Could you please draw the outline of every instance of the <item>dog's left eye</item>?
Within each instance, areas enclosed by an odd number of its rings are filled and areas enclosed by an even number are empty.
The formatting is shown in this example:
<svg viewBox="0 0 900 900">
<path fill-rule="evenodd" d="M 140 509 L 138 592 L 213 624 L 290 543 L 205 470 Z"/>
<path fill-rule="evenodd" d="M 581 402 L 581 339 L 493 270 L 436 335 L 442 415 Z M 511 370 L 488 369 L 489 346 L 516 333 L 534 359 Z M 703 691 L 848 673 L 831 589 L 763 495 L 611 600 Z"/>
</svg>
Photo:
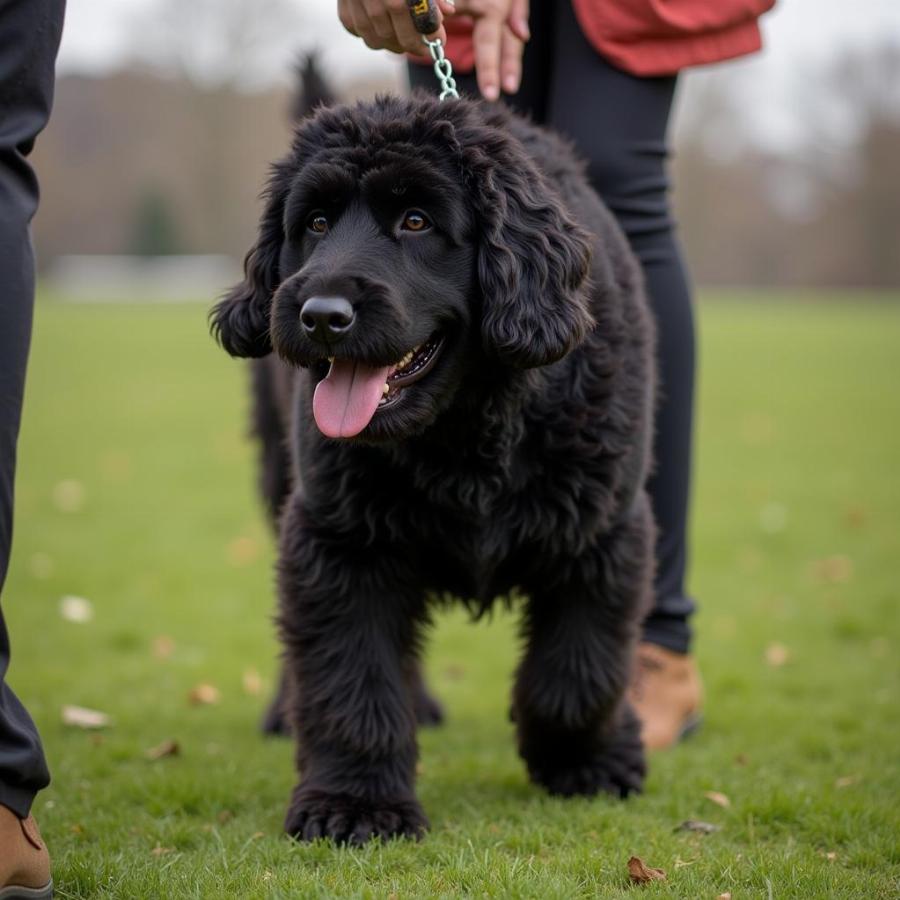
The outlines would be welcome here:
<svg viewBox="0 0 900 900">
<path fill-rule="evenodd" d="M 417 210 L 413 210 L 406 213 L 401 224 L 402 230 L 417 232 L 425 231 L 431 227 L 431 223 L 424 214 Z"/>
<path fill-rule="evenodd" d="M 317 234 L 323 234 L 328 230 L 329 224 L 327 217 L 320 210 L 310 215 L 306 223 L 307 229 Z"/>
</svg>

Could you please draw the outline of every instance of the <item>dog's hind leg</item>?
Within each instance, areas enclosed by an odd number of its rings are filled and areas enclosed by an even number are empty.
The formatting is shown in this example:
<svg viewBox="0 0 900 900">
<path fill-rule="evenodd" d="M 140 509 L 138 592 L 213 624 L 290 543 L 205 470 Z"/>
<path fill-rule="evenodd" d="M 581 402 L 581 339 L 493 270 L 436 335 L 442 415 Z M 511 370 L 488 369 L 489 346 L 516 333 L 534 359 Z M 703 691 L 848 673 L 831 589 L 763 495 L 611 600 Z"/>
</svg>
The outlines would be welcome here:
<svg viewBox="0 0 900 900">
<path fill-rule="evenodd" d="M 362 843 L 374 837 L 421 836 L 428 823 L 413 790 L 417 755 L 415 713 L 407 679 L 408 661 L 414 658 L 425 613 L 425 592 L 410 556 L 389 545 L 365 546 L 363 542 L 324 530 L 319 524 L 307 527 L 300 505 L 290 501 L 285 513 L 279 574 L 281 598 L 280 627 L 285 647 L 289 716 L 297 741 L 297 766 L 301 779 L 294 791 L 284 824 L 287 833 L 307 841 L 326 836 L 340 842 Z"/>
<path fill-rule="evenodd" d="M 651 587 L 653 527 L 648 505 L 643 497 L 634 513 L 579 558 L 568 560 L 555 571 L 538 574 L 525 588 L 529 595 L 524 626 L 526 649 L 517 673 L 513 702 L 519 748 L 532 780 L 558 795 L 592 795 L 601 790 L 622 797 L 641 790 L 646 768 L 638 719 L 624 698 L 640 621 L 648 605 Z"/>
<path fill-rule="evenodd" d="M 258 442 L 258 489 L 273 531 L 277 536 L 280 513 L 290 493 L 292 483 L 290 457 L 286 441 L 284 422 L 284 411 L 280 409 L 277 361 L 270 357 L 252 361 L 251 372 L 252 405 L 251 410 L 251 432 Z M 279 675 L 279 683 L 275 694 L 265 712 L 260 727 L 264 734 L 289 736 L 290 728 L 284 713 L 285 701 L 285 678 L 283 670 Z"/>
<path fill-rule="evenodd" d="M 283 663 L 279 672 L 279 678 L 275 693 L 264 714 L 260 725 L 261 731 L 265 734 L 277 736 L 289 736 L 291 732 L 286 712 L 287 708 L 287 678 Z"/>
<path fill-rule="evenodd" d="M 444 720 L 444 711 L 442 703 L 430 693 L 424 678 L 421 662 L 417 659 L 411 665 L 407 677 L 409 687 L 412 697 L 413 707 L 417 723 L 423 727 L 436 726 L 442 724 Z"/>
<path fill-rule="evenodd" d="M 277 366 L 281 364 L 271 358 L 252 361 L 251 371 L 252 406 L 251 411 L 251 432 L 258 442 L 258 487 L 272 528 L 277 533 L 280 512 L 290 493 L 292 484 L 290 456 L 285 436 L 284 413 L 280 408 Z"/>
</svg>

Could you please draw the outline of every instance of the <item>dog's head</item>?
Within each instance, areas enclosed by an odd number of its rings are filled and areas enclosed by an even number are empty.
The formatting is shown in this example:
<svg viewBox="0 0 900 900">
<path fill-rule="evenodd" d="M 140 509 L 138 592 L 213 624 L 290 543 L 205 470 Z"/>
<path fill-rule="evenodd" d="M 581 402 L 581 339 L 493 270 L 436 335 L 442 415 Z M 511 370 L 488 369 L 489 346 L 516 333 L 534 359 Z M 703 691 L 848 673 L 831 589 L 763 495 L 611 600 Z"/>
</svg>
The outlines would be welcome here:
<svg viewBox="0 0 900 900">
<path fill-rule="evenodd" d="M 583 291 L 591 253 L 587 238 L 565 213 L 558 197 L 514 138 L 487 118 L 485 105 L 466 101 L 443 103 L 421 96 L 406 100 L 383 98 L 369 104 L 321 110 L 298 128 L 291 153 L 273 167 L 257 241 L 245 259 L 245 277 L 212 311 L 212 326 L 229 354 L 254 358 L 274 351 L 291 364 L 310 367 L 317 382 L 312 408 L 319 429 L 328 436 L 394 440 L 423 429 L 451 404 L 466 379 L 477 377 L 480 363 L 525 368 L 554 363 L 577 344 L 591 324 Z"/>
</svg>

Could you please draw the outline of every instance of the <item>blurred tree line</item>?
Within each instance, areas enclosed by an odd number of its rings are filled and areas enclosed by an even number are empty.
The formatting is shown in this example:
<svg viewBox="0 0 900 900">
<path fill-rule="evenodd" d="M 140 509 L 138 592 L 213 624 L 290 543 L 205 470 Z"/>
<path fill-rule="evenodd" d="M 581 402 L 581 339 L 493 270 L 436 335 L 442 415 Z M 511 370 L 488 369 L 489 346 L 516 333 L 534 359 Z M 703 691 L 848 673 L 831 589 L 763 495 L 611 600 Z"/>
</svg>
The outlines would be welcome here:
<svg viewBox="0 0 900 900">
<path fill-rule="evenodd" d="M 805 119 L 806 144 L 776 151 L 745 139 L 722 150 L 722 137 L 738 132 L 742 111 L 724 80 L 693 96 L 674 151 L 675 207 L 695 280 L 701 284 L 899 287 L 900 276 L 900 48 L 888 47 L 878 54 L 842 56 L 809 77 L 819 79 L 821 101 L 798 108 L 797 116 Z M 219 78 L 200 79 L 185 66 L 166 76 L 133 69 L 103 78 L 66 77 L 59 80 L 54 116 L 34 155 L 42 181 L 43 204 L 34 226 L 41 265 L 64 253 L 229 253 L 239 259 L 252 241 L 267 164 L 282 153 L 288 141 L 289 90 L 277 89 L 249 92 L 232 77 L 226 61 L 242 66 L 239 52 L 224 55 Z M 395 86 L 368 82 L 347 87 L 345 95 L 369 95 Z M 190 51 L 171 38 L 171 54 L 190 59 Z M 244 40 L 238 28 L 232 40 Z"/>
</svg>

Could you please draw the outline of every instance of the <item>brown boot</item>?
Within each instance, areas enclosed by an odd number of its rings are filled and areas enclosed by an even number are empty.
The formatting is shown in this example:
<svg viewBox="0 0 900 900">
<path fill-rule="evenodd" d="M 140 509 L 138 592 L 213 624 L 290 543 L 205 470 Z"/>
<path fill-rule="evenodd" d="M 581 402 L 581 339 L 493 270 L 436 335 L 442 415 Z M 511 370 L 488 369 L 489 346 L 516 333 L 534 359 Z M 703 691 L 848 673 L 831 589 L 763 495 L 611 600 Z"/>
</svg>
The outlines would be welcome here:
<svg viewBox="0 0 900 900">
<path fill-rule="evenodd" d="M 690 655 L 679 654 L 652 643 L 644 642 L 639 645 L 636 653 L 634 671 L 628 691 L 628 697 L 642 723 L 642 738 L 647 749 L 664 749 L 672 746 L 699 726 L 702 701 L 702 686 L 696 664 Z"/>
<path fill-rule="evenodd" d="M 0 805 L 0 900 L 44 900 L 53 896 L 49 854 L 32 815 L 23 820 L 5 806 Z"/>
</svg>

